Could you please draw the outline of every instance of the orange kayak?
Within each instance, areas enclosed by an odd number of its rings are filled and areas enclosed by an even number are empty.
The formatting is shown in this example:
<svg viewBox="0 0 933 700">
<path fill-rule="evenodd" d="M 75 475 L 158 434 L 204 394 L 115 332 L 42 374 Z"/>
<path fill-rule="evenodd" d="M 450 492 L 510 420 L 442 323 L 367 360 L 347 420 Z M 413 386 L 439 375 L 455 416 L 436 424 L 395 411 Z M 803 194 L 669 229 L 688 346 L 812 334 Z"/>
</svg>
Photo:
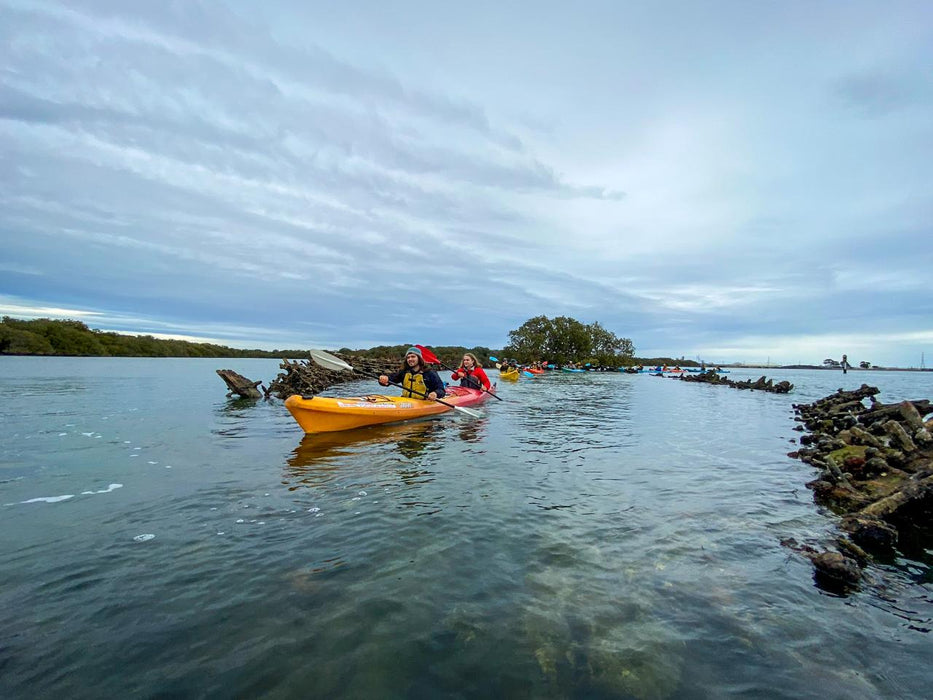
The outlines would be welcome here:
<svg viewBox="0 0 933 700">
<path fill-rule="evenodd" d="M 286 399 L 285 406 L 306 434 L 338 431 L 408 420 L 453 411 L 451 407 L 435 401 L 379 395 L 371 395 L 356 397 L 328 397 L 314 396 L 306 399 L 299 395 L 292 395 Z M 456 386 L 448 387 L 443 401 L 452 405 L 465 407 L 481 403 L 487 399 L 488 392 Z"/>
</svg>

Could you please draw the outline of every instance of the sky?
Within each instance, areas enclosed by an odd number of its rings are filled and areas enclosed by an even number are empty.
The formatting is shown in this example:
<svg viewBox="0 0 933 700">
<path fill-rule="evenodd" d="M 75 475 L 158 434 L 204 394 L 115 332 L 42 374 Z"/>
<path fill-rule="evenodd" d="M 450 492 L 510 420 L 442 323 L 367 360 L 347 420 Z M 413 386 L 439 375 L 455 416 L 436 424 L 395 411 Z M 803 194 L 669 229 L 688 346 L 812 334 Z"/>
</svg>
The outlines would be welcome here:
<svg viewBox="0 0 933 700">
<path fill-rule="evenodd" d="M 502 348 L 526 319 L 568 316 L 632 340 L 637 356 L 771 364 L 817 364 L 828 358 L 900 367 L 933 366 L 933 2 L 823 0 L 671 2 L 356 2 L 197 0 L 156 2 L 0 0 L 0 315 L 75 319 L 97 329 L 204 340 L 247 349 L 359 348 L 400 344 Z"/>
</svg>

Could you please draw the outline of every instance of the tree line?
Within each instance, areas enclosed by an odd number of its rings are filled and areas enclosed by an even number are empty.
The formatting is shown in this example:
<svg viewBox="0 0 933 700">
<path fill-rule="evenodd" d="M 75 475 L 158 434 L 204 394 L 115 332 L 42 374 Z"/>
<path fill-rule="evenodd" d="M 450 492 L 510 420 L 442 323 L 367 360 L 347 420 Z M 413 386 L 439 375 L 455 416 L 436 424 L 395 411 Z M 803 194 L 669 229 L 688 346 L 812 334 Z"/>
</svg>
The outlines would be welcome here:
<svg viewBox="0 0 933 700">
<path fill-rule="evenodd" d="M 307 350 L 277 350 L 239 349 L 215 344 L 156 338 L 150 335 L 125 335 L 92 329 L 81 321 L 47 319 L 22 320 L 4 316 L 0 322 L 0 355 L 94 356 L 111 357 L 131 357 L 302 358 L 307 356 Z M 489 367 L 498 359 L 515 359 L 523 364 L 543 360 L 559 365 L 576 362 L 612 367 L 630 364 L 696 364 L 681 358 L 635 358 L 633 341 L 615 335 L 596 322 L 587 325 L 568 317 L 548 318 L 542 315 L 530 319 L 517 329 L 509 331 L 509 344 L 500 351 L 482 346 L 430 346 L 442 363 L 452 368 L 458 367 L 464 352 L 472 352 L 483 365 Z M 400 344 L 361 349 L 342 348 L 337 352 L 367 358 L 402 358 L 409 344 Z"/>
<path fill-rule="evenodd" d="M 91 329 L 81 321 L 48 319 L 20 320 L 4 316 L 0 325 L 0 354 L 9 355 L 86 356 L 119 357 L 211 357 L 222 358 L 257 357 L 265 358 L 302 357 L 307 355 L 307 351 L 287 350 L 276 350 L 270 351 L 237 349 L 211 343 L 197 343 L 183 340 L 157 339 L 150 335 L 131 336 Z"/>
<path fill-rule="evenodd" d="M 471 352 L 483 366 L 489 367 L 495 362 L 489 358 L 495 357 L 499 358 L 496 351 L 484 346 L 467 347 L 463 346 L 424 346 L 429 348 L 443 364 L 452 369 L 459 367 L 464 353 Z M 406 350 L 412 345 L 405 344 L 401 345 L 382 345 L 367 349 L 357 349 L 341 348 L 338 353 L 366 358 L 381 359 L 398 357 L 400 366 Z"/>
</svg>

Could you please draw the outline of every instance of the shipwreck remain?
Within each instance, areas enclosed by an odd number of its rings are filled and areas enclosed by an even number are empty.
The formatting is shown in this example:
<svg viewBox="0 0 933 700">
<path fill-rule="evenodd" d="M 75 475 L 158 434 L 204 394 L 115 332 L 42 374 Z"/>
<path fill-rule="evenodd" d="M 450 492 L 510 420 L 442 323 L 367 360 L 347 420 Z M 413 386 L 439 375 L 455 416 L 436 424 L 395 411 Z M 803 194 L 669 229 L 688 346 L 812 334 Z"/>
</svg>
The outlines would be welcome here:
<svg viewBox="0 0 933 700">
<path fill-rule="evenodd" d="M 889 559 L 894 555 L 901 540 L 930 542 L 933 531 L 933 434 L 932 408 L 929 400 L 914 400 L 884 405 L 876 400 L 879 389 L 863 384 L 859 389 L 839 392 L 812 403 L 794 406 L 800 430 L 807 431 L 800 439 L 801 449 L 788 454 L 820 469 L 818 477 L 806 485 L 813 491 L 815 501 L 843 517 L 836 550 L 822 551 L 789 539 L 783 543 L 806 556 L 813 562 L 819 584 L 840 592 L 858 586 L 866 567 L 874 558 Z"/>
</svg>

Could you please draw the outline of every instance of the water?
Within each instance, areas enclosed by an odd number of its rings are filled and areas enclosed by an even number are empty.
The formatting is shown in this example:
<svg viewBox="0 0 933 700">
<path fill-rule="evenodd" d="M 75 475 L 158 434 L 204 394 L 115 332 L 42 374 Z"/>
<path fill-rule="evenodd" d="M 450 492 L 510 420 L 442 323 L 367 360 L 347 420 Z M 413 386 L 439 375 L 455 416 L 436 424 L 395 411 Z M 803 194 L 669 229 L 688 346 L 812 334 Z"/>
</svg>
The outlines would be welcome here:
<svg viewBox="0 0 933 700">
<path fill-rule="evenodd" d="M 816 475 L 812 467 L 786 457 L 798 437 L 791 407 L 864 382 L 881 387 L 881 401 L 933 397 L 933 373 L 767 370 L 769 378 L 790 380 L 798 387 L 789 396 L 740 391 L 638 375 L 553 373 L 500 386 L 504 401 L 487 401 L 480 420 L 452 414 L 421 422 L 304 438 L 280 402 L 230 400 L 214 369 L 229 367 L 253 379 L 272 380 L 279 363 L 267 360 L 0 358 L 0 698 L 201 697 L 530 698 L 929 697 L 933 614 L 931 552 L 922 550 L 871 571 L 870 585 L 844 599 L 816 588 L 809 563 L 779 544 L 787 536 L 816 546 L 831 544 L 838 520 L 815 506 L 804 484 Z M 371 393 L 375 386 L 366 380 L 328 393 Z M 732 371 L 730 379 L 757 378 L 764 370 Z"/>
</svg>

